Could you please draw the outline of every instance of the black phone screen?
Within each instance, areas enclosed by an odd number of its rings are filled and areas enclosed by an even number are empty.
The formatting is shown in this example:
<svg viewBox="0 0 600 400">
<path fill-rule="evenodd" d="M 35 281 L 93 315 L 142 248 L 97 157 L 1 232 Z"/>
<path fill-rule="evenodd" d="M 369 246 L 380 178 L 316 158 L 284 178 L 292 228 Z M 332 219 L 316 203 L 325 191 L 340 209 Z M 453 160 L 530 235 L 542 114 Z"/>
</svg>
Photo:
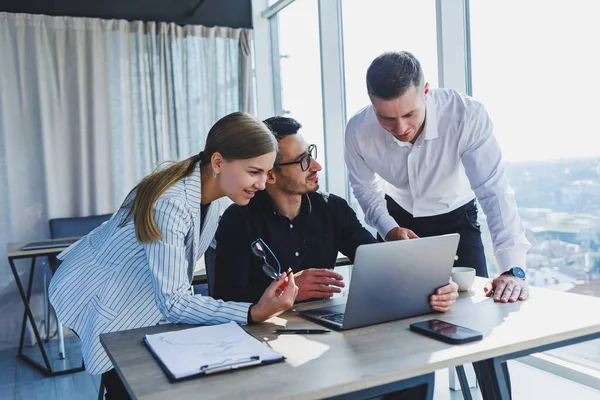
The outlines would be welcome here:
<svg viewBox="0 0 600 400">
<path fill-rule="evenodd" d="M 431 320 L 418 322 L 410 325 L 411 330 L 428 335 L 429 336 L 452 343 L 463 343 L 472 341 L 482 339 L 482 335 L 480 332 L 437 319 L 433 319 Z"/>
</svg>

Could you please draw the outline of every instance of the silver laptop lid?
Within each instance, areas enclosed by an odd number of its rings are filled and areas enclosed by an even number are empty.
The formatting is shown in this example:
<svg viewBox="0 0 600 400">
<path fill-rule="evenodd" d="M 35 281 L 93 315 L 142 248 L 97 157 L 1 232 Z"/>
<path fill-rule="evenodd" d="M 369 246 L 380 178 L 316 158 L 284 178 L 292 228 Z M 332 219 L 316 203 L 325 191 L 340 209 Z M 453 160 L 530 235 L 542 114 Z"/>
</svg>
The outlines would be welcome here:
<svg viewBox="0 0 600 400">
<path fill-rule="evenodd" d="M 424 314 L 432 311 L 429 302 L 429 297 L 437 288 L 448 284 L 459 240 L 459 233 L 439 236 L 363 245 L 357 249 L 353 267 L 343 325 L 343 329 L 347 329 Z"/>
</svg>

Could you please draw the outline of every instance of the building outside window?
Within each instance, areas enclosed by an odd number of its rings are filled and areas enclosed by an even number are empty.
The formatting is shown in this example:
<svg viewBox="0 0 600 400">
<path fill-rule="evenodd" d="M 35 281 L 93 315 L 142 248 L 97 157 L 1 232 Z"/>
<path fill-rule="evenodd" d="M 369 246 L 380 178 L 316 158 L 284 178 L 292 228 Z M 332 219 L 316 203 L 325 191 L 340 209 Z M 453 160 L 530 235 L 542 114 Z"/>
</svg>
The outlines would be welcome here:
<svg viewBox="0 0 600 400">
<path fill-rule="evenodd" d="M 597 123 L 600 61 L 600 53 L 592 46 L 582 43 L 600 37 L 596 3 L 587 1 L 551 2 L 506 0 L 501 2 L 470 1 L 472 80 L 473 96 L 485 105 L 494 123 L 496 135 L 503 151 L 506 172 L 515 191 L 520 214 L 532 246 L 527 259 L 528 280 L 533 285 L 600 297 L 600 149 L 597 138 L 600 131 Z M 587 366 L 600 367 L 600 343 L 593 341 L 557 350 L 552 353 Z M 493 273 L 497 270 L 487 229 L 483 229 L 489 269 Z"/>
</svg>

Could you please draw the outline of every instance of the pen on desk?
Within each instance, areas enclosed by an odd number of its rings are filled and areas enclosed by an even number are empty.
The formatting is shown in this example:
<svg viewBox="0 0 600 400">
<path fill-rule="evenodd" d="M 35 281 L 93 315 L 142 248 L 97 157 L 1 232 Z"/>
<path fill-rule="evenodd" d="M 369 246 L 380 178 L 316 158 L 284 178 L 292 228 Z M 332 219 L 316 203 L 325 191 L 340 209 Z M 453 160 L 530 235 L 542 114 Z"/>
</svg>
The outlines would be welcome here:
<svg viewBox="0 0 600 400">
<path fill-rule="evenodd" d="M 329 333 L 330 331 L 331 330 L 323 329 L 277 329 L 273 331 L 274 333 L 283 334 L 318 334 Z"/>
</svg>

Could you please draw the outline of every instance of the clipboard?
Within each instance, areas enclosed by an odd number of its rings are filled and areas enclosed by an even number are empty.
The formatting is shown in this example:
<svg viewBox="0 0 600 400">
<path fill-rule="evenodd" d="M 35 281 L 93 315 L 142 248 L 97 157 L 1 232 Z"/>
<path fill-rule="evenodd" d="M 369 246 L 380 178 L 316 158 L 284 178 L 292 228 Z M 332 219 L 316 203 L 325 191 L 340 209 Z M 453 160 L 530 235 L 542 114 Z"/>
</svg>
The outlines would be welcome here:
<svg viewBox="0 0 600 400">
<path fill-rule="evenodd" d="M 152 335 L 148 335 L 142 340 L 169 379 L 173 382 L 194 377 L 203 376 L 283 361 L 284 357 L 250 335 L 235 323 L 231 322 L 225 324 L 192 328 Z"/>
</svg>

